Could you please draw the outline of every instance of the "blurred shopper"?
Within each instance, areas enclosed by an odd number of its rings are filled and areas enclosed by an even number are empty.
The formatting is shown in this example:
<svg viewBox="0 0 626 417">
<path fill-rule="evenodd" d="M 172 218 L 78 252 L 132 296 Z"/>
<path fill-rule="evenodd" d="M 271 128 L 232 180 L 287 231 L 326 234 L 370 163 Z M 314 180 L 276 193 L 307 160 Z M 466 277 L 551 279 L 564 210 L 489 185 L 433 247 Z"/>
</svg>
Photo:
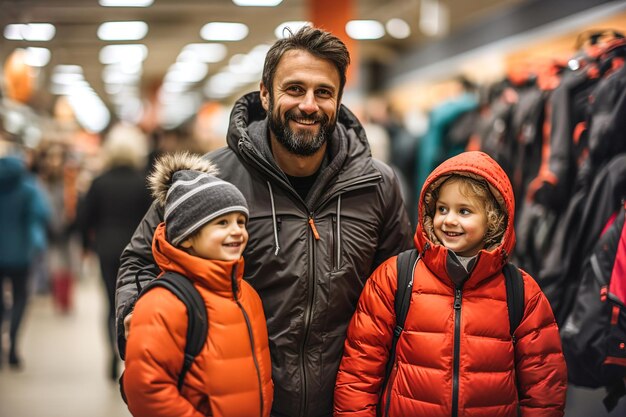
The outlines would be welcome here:
<svg viewBox="0 0 626 417">
<path fill-rule="evenodd" d="M 260 90 L 245 95 L 234 104 L 227 138 L 228 146 L 206 155 L 219 169 L 219 178 L 238 186 L 251 207 L 248 227 L 250 239 L 245 251 L 245 278 L 261 296 L 267 319 L 272 366 L 272 376 L 275 386 L 272 416 L 322 417 L 332 415 L 333 392 L 347 326 L 367 277 L 381 262 L 411 245 L 410 224 L 404 207 L 397 178 L 389 166 L 373 158 L 361 123 L 341 102 L 349 58 L 348 50 L 341 40 L 326 31 L 306 26 L 296 33 L 277 41 L 267 53 Z M 122 256 L 117 295 L 117 321 L 120 346 L 124 345 L 124 324 L 133 321 L 131 312 L 137 296 L 136 275 L 145 283 L 154 278 L 154 272 L 142 269 L 153 264 L 152 245 L 154 232 L 164 213 L 159 206 L 153 204 Z"/>
<path fill-rule="evenodd" d="M 118 375 L 118 357 L 115 347 L 114 317 L 116 277 L 119 266 L 119 257 L 141 219 L 151 204 L 151 200 L 145 179 L 145 169 L 147 150 L 147 139 L 140 129 L 131 125 L 121 124 L 112 128 L 104 143 L 105 169 L 103 173 L 94 179 L 79 211 L 79 223 L 83 238 L 83 247 L 95 249 L 100 262 L 101 276 L 105 286 L 108 303 L 108 311 L 106 321 L 110 358 L 110 377 L 115 380 Z"/>
<path fill-rule="evenodd" d="M 9 338 L 9 365 L 14 368 L 20 368 L 22 364 L 18 349 L 18 334 L 27 303 L 27 290 L 29 269 L 39 246 L 41 246 L 45 228 L 50 216 L 50 209 L 44 194 L 26 168 L 24 160 L 12 151 L 0 157 L 0 231 L 0 300 L 0 367 L 3 359 L 2 330 L 5 317 L 10 316 Z M 10 281 L 11 307 L 9 316 L 4 304 L 4 281 Z"/>
<path fill-rule="evenodd" d="M 134 311 L 131 331 L 126 352 L 126 367 L 123 379 L 123 388 L 131 413 L 136 417 L 197 416 L 230 417 L 269 416 L 273 397 L 267 329 L 261 299 L 248 282 L 244 281 L 244 261 L 242 254 L 248 241 L 247 223 L 249 212 L 245 198 L 234 185 L 214 177 L 216 167 L 201 156 L 188 153 L 177 153 L 159 158 L 149 181 L 154 196 L 167 214 L 154 235 L 153 255 L 161 271 L 156 282 L 179 282 L 174 292 L 163 287 L 151 289 L 145 287 Z M 191 317 L 200 317 L 200 313 L 187 310 L 192 306 L 206 309 L 207 317 L 203 322 L 207 333 L 205 338 L 197 334 L 190 341 L 188 329 L 194 329 Z M 199 298 L 186 309 L 178 293 L 192 293 L 194 288 Z M 202 348 L 192 361 L 186 348 L 196 338 L 200 340 Z M 185 363 L 181 371 L 181 358 Z"/>
<path fill-rule="evenodd" d="M 75 238 L 75 225 L 76 209 L 78 198 L 76 183 L 78 172 L 77 164 L 70 158 L 67 146 L 60 142 L 49 142 L 42 147 L 39 163 L 39 174 L 51 205 L 52 215 L 48 230 L 48 247 L 46 259 L 55 306 L 63 313 L 68 313 L 71 309 L 73 285 L 77 269 L 77 250 Z"/>
</svg>

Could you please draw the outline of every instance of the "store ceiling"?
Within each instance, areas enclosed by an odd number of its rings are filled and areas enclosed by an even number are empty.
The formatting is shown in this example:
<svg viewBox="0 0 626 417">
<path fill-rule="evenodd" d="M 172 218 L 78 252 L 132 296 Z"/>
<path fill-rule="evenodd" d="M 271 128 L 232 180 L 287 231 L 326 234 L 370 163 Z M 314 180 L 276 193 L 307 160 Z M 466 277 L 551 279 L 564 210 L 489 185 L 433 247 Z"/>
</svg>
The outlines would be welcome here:
<svg viewBox="0 0 626 417">
<path fill-rule="evenodd" d="M 73 64 L 82 66 L 85 78 L 107 104 L 111 98 L 104 90 L 102 79 L 103 66 L 99 61 L 99 51 L 108 44 L 133 43 L 137 42 L 107 42 L 99 40 L 96 34 L 100 24 L 107 21 L 119 21 L 138 20 L 146 22 L 149 28 L 146 37 L 138 42 L 147 46 L 148 54 L 144 62 L 141 80 L 141 91 L 145 92 L 147 87 L 159 83 L 184 46 L 190 43 L 204 42 L 200 36 L 200 30 L 204 24 L 213 21 L 235 21 L 245 23 L 250 29 L 249 35 L 242 41 L 224 43 L 227 47 L 227 57 L 219 63 L 209 64 L 208 76 L 202 81 L 197 83 L 196 88 L 227 64 L 231 55 L 249 52 L 258 43 L 272 43 L 275 39 L 274 30 L 283 21 L 306 20 L 310 0 L 285 0 L 277 7 L 238 7 L 230 0 L 155 0 L 152 6 L 147 8 L 103 7 L 98 4 L 98 0 L 0 0 L 0 29 L 11 23 L 47 22 L 56 26 L 56 34 L 50 42 L 31 42 L 8 40 L 3 37 L 0 41 L 0 57 L 3 61 L 16 48 L 32 46 L 50 48 L 52 60 L 42 69 L 40 83 L 44 90 L 49 92 L 49 78 L 53 68 L 60 64 Z M 354 19 L 375 19 L 384 22 L 392 18 L 403 18 L 409 23 L 412 33 L 407 39 L 398 40 L 386 35 L 378 40 L 358 41 L 359 55 L 362 61 L 377 60 L 387 64 L 392 63 L 395 56 L 413 50 L 429 40 L 419 31 L 420 0 L 354 0 Z M 464 26 L 475 22 L 500 8 L 520 3 L 527 0 L 448 0 L 442 2 L 448 5 L 450 13 L 450 30 L 454 31 Z M 49 103 L 53 97 L 48 94 L 45 98 L 39 98 L 40 102 Z M 256 89 L 257 82 L 244 89 Z"/>
</svg>

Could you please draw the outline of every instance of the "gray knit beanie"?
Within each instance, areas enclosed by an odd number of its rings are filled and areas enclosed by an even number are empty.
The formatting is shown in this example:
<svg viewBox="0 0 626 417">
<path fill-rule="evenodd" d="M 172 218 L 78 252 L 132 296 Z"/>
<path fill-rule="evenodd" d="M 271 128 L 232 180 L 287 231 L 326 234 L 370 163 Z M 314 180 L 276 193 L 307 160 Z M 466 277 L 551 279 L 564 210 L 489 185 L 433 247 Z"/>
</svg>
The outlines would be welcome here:
<svg viewBox="0 0 626 417">
<path fill-rule="evenodd" d="M 232 184 L 214 176 L 217 172 L 216 168 L 207 160 L 199 156 L 185 152 L 165 155 L 158 160 L 153 173 L 148 180 L 153 196 L 165 207 L 164 218 L 166 233 L 166 238 L 172 245 L 177 246 L 208 222 L 222 215 L 234 212 L 242 212 L 248 219 L 249 213 L 246 201 L 242 193 Z"/>
</svg>

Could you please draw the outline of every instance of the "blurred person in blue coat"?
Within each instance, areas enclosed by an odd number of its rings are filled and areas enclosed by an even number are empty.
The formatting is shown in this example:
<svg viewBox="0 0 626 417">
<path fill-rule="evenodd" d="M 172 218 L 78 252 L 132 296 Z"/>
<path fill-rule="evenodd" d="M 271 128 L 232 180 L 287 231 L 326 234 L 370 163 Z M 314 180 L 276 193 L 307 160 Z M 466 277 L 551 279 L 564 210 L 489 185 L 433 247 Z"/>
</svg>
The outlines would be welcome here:
<svg viewBox="0 0 626 417">
<path fill-rule="evenodd" d="M 10 311 L 5 307 L 2 291 L 0 291 L 0 330 L 4 327 L 5 318 L 10 317 L 9 334 L 10 345 L 9 350 L 9 365 L 13 368 L 20 368 L 22 364 L 18 349 L 18 335 L 23 316 L 27 305 L 29 269 L 38 250 L 44 245 L 45 233 L 50 217 L 50 207 L 44 193 L 37 184 L 36 180 L 27 169 L 24 159 L 19 155 L 19 147 L 13 144 L 8 144 L 0 138 L 3 145 L 0 154 L 0 224 L 0 290 L 5 287 L 5 281 L 10 281 L 11 307 Z M 0 366 L 3 356 L 1 331 L 0 333 Z"/>
<path fill-rule="evenodd" d="M 113 127 L 106 136 L 103 146 L 104 162 L 104 171 L 94 179 L 83 201 L 79 206 L 78 219 L 83 239 L 83 247 L 87 250 L 94 249 L 99 259 L 101 275 L 108 300 L 106 322 L 110 358 L 109 367 L 109 377 L 116 381 L 118 374 L 118 355 L 116 351 L 115 316 L 115 302 L 116 280 L 120 256 L 140 221 L 152 202 L 146 183 L 146 168 L 148 149 L 147 138 L 139 128 L 133 125 L 122 123 Z"/>
</svg>

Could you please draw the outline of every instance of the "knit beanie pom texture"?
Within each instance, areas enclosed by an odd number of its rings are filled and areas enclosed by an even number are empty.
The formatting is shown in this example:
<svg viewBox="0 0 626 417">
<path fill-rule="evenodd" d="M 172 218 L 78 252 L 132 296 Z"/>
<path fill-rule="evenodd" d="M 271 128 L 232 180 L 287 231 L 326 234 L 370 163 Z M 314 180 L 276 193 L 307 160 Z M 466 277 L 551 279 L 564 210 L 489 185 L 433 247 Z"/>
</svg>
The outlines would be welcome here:
<svg viewBox="0 0 626 417">
<path fill-rule="evenodd" d="M 242 193 L 232 184 L 215 177 L 217 170 L 213 164 L 200 156 L 186 152 L 165 155 L 158 160 L 152 173 L 148 179 L 149 186 L 155 199 L 165 208 L 164 217 L 167 239 L 172 245 L 177 246 L 188 237 L 212 220 L 222 215 L 234 212 L 242 212 L 248 219 L 249 213 L 247 203 Z"/>
</svg>

